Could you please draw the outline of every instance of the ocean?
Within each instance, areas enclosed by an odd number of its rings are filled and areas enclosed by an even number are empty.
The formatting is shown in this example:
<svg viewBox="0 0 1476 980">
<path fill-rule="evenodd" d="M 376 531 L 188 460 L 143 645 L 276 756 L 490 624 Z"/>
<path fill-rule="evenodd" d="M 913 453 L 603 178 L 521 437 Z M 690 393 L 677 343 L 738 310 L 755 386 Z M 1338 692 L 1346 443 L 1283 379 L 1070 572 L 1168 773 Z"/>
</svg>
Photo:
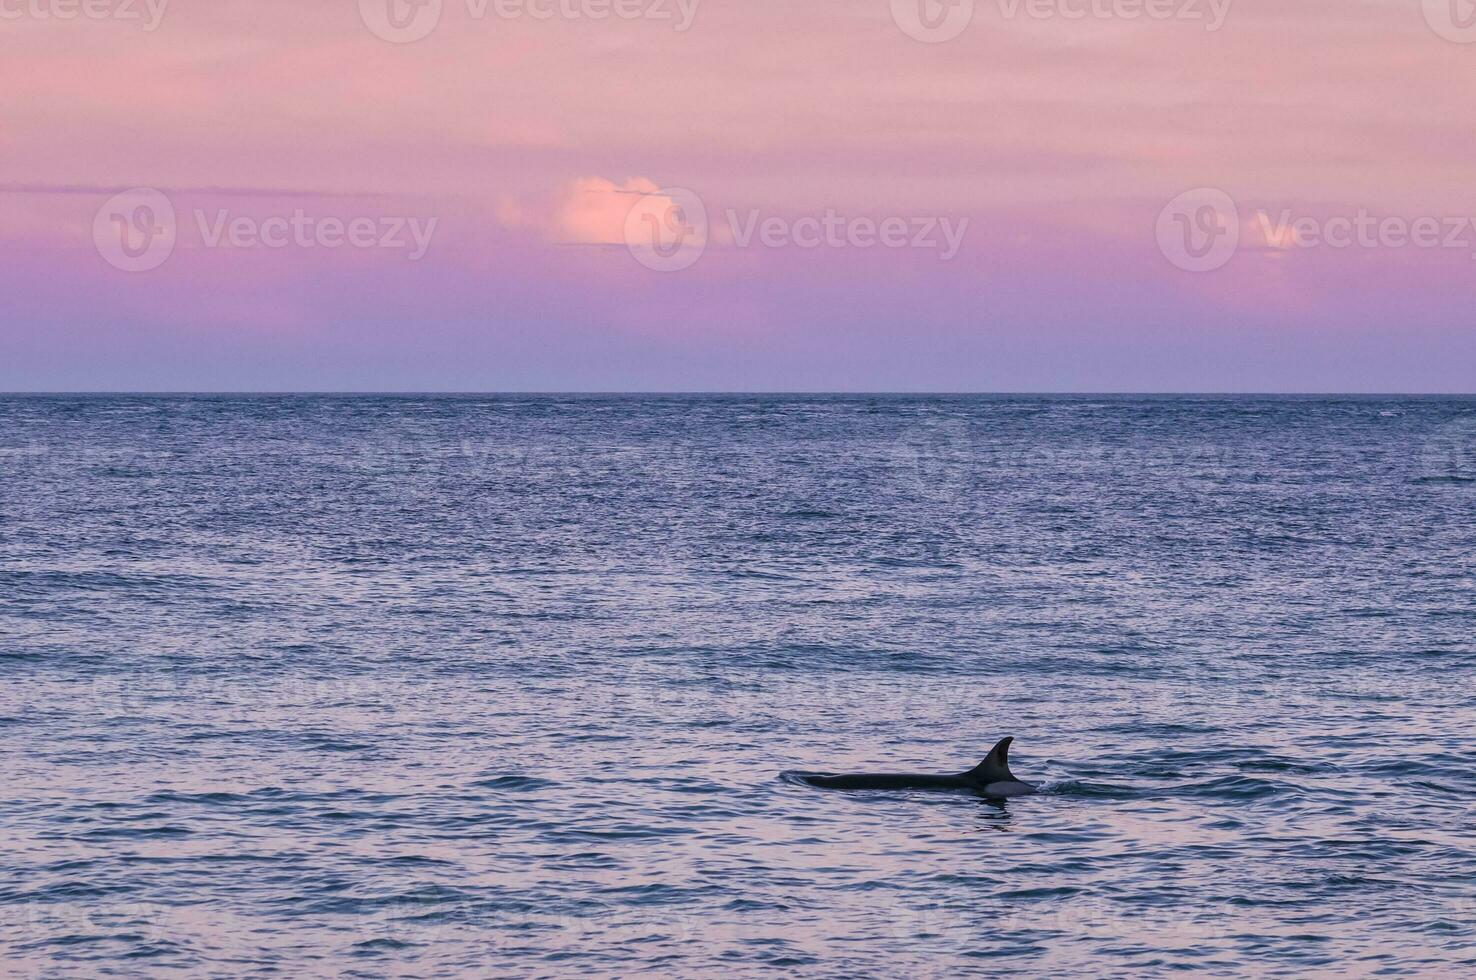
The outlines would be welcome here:
<svg viewBox="0 0 1476 980">
<path fill-rule="evenodd" d="M 1476 965 L 1476 399 L 1427 397 L 831 396 L 97 396 L 0 397 L 0 972 L 16 976 L 822 976 L 1469 975 Z M 837 792 L 794 783 L 785 770 L 961 772 L 1010 734 L 1012 769 L 1042 792 L 1004 801 L 949 794 Z"/>
</svg>

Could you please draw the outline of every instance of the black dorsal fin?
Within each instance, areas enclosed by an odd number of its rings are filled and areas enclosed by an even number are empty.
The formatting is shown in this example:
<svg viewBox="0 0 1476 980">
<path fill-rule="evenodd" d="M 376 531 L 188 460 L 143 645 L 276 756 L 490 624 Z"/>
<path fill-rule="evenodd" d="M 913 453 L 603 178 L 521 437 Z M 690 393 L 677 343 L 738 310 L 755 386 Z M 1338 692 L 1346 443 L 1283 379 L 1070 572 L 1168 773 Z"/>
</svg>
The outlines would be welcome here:
<svg viewBox="0 0 1476 980">
<path fill-rule="evenodd" d="M 994 782 L 1009 781 L 1014 782 L 1018 781 L 1010 771 L 1008 763 L 1008 750 L 1013 738 L 1005 737 L 996 744 L 981 763 L 972 770 L 967 775 L 985 784 Z"/>
</svg>

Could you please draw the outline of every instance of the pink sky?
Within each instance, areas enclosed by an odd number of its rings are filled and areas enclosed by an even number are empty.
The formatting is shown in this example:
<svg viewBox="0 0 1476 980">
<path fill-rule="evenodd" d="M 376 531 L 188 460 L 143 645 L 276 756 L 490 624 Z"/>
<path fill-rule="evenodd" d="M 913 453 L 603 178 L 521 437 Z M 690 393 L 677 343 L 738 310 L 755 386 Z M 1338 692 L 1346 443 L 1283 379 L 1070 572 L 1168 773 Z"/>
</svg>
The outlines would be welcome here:
<svg viewBox="0 0 1476 980">
<path fill-rule="evenodd" d="M 888 0 L 561 0 L 502 3 L 446 0 L 428 37 L 401 45 L 376 36 L 358 0 L 168 0 L 88 0 L 109 17 L 56 18 L 69 0 L 0 1 L 0 389 L 1115 390 L 1472 391 L 1476 362 L 1476 25 L 1468 0 L 1218 0 L 1218 30 L 1209 0 L 1145 0 L 1171 18 L 1141 15 L 1142 0 L 977 0 L 968 26 L 942 44 L 911 38 Z M 1234 204 L 1240 248 L 1210 272 L 1185 271 L 1161 245 L 1169 203 L 1194 188 L 1215 188 Z M 117 268 L 108 255 L 109 200 L 127 188 L 156 189 L 174 208 L 167 259 L 143 272 Z M 692 192 L 709 219 L 689 266 L 653 271 L 625 246 L 645 208 L 665 220 L 675 187 Z M 259 242 L 299 212 L 317 236 L 325 219 L 362 223 L 364 246 Z M 907 227 L 908 244 L 885 248 L 855 228 L 891 220 Z M 1362 217 L 1372 237 L 1342 248 L 1322 242 Z M 810 248 L 797 244 L 829 214 L 847 230 Z M 954 255 L 919 238 L 948 225 L 961 234 Z M 411 224 L 430 233 L 420 256 L 407 229 L 395 248 L 380 240 Z M 1420 222 L 1441 233 L 1420 246 L 1399 231 Z M 651 16 L 594 19 L 614 2 Z M 223 220 L 242 222 L 244 237 L 211 239 Z M 735 234 L 770 221 L 770 241 Z"/>
</svg>

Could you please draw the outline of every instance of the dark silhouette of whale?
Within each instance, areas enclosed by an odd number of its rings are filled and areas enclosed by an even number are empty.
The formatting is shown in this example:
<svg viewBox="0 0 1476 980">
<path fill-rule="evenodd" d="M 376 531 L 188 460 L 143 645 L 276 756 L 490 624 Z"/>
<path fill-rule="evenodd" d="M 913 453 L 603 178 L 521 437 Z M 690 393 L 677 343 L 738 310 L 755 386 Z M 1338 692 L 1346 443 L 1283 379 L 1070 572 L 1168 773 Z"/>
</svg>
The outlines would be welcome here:
<svg viewBox="0 0 1476 980">
<path fill-rule="evenodd" d="M 792 773 L 794 777 L 812 786 L 843 790 L 915 790 L 966 791 L 994 797 L 1010 797 L 1030 794 L 1036 791 L 1034 786 L 1015 777 L 1008 767 L 1008 750 L 1013 737 L 1006 737 L 999 741 L 980 764 L 973 769 L 957 775 L 937 775 L 894 773 L 850 774 Z"/>
</svg>

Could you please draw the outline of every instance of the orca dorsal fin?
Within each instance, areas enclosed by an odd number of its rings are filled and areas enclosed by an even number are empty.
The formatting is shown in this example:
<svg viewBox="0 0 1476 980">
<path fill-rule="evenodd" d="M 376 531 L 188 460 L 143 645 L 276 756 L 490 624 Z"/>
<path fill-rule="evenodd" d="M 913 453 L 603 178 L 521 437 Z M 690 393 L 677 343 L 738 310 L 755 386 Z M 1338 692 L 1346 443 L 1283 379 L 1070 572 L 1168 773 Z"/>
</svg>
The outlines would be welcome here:
<svg viewBox="0 0 1476 980">
<path fill-rule="evenodd" d="M 1006 781 L 1013 782 L 1018 781 L 1010 771 L 1008 763 L 1008 750 L 1013 738 L 1005 737 L 996 744 L 981 763 L 966 774 L 984 784 Z"/>
</svg>

